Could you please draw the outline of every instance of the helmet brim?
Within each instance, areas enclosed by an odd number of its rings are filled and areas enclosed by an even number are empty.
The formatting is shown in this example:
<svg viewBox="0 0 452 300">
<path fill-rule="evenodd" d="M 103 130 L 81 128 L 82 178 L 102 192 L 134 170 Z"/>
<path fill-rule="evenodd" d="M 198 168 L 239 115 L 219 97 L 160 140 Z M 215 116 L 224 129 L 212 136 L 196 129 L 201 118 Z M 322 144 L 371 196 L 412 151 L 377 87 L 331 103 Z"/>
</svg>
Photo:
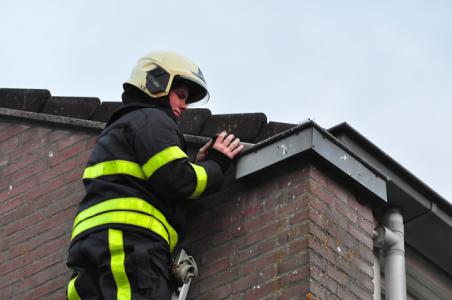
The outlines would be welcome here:
<svg viewBox="0 0 452 300">
<path fill-rule="evenodd" d="M 182 84 L 187 85 L 188 89 L 189 89 L 189 93 L 187 102 L 190 106 L 195 105 L 197 106 L 205 103 L 208 102 L 210 96 L 206 88 L 197 83 L 190 79 L 184 78 L 180 76 L 176 76 L 173 81 L 172 85 L 172 89 L 173 88 L 178 85 Z"/>
</svg>

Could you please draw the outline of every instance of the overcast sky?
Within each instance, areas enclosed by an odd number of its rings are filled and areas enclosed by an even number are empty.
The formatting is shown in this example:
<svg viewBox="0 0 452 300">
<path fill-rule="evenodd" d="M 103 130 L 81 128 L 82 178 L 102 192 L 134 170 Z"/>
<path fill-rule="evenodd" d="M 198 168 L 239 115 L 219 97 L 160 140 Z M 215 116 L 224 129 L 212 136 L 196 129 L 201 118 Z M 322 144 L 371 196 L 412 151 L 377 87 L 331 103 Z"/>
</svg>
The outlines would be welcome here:
<svg viewBox="0 0 452 300">
<path fill-rule="evenodd" d="M 137 59 L 151 50 L 171 50 L 184 54 L 199 64 L 210 88 L 211 100 L 206 106 L 215 114 L 253 112 L 265 112 L 269 121 L 295 123 L 311 118 L 323 127 L 328 128 L 344 121 L 348 123 L 440 194 L 452 202 L 452 139 L 452 1 L 426 0 L 387 1 L 361 0 L 338 1 L 274 0 L 181 1 L 47 0 L 2 0 L 0 6 L 0 87 L 49 89 L 53 96 L 97 96 L 103 101 L 119 101 L 122 87 Z"/>
</svg>

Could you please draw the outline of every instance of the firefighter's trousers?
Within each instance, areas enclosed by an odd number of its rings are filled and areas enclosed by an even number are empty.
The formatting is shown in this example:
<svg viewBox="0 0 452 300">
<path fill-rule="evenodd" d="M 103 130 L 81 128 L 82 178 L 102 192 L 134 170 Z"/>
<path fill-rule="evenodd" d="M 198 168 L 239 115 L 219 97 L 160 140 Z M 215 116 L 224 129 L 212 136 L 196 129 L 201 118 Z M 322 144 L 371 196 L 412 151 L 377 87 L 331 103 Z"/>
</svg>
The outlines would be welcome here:
<svg viewBox="0 0 452 300">
<path fill-rule="evenodd" d="M 79 299 L 87 299 L 128 300 L 148 299 L 170 300 L 172 291 L 169 267 L 170 261 L 169 251 L 163 240 L 156 236 L 155 238 L 135 232 L 116 229 L 105 229 L 88 235 L 75 242 L 69 249 L 67 264 L 74 272 L 67 289 L 68 300 Z"/>
</svg>

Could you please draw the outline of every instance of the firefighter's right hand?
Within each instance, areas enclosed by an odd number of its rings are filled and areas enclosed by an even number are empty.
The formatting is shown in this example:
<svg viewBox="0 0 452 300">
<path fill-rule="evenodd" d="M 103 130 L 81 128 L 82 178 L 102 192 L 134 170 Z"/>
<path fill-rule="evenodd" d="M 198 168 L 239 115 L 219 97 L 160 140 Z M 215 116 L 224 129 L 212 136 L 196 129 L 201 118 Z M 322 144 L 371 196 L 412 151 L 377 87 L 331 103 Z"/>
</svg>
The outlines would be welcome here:
<svg viewBox="0 0 452 300">
<path fill-rule="evenodd" d="M 222 153 L 231 159 L 232 159 L 237 155 L 244 149 L 244 145 L 240 143 L 240 139 L 236 138 L 232 133 L 228 135 L 226 131 L 222 131 L 217 137 L 213 146 L 213 148 Z"/>
</svg>

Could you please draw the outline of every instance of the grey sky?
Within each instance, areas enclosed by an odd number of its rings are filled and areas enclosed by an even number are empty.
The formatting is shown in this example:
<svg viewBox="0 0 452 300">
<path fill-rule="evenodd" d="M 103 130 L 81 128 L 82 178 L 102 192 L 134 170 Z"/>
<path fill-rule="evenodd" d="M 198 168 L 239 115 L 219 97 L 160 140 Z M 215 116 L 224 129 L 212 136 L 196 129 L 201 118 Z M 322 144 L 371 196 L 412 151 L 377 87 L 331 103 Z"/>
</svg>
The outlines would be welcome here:
<svg viewBox="0 0 452 300">
<path fill-rule="evenodd" d="M 327 128 L 341 122 L 346 121 L 440 194 L 452 201 L 452 188 L 450 172 L 452 168 L 452 142 L 450 138 L 452 106 L 452 2 L 435 0 L 385 1 L 283 1 L 247 1 L 243 0 L 213 1 L 130 1 L 4 0 L 0 4 L 0 87 L 49 89 L 55 96 L 93 96 L 105 101 L 120 100 L 122 82 L 128 78 L 131 68 L 139 57 L 152 50 L 171 50 L 185 54 L 201 66 L 211 91 L 211 100 L 206 106 L 214 113 L 264 112 L 269 120 L 294 123 L 310 118 Z"/>
</svg>

